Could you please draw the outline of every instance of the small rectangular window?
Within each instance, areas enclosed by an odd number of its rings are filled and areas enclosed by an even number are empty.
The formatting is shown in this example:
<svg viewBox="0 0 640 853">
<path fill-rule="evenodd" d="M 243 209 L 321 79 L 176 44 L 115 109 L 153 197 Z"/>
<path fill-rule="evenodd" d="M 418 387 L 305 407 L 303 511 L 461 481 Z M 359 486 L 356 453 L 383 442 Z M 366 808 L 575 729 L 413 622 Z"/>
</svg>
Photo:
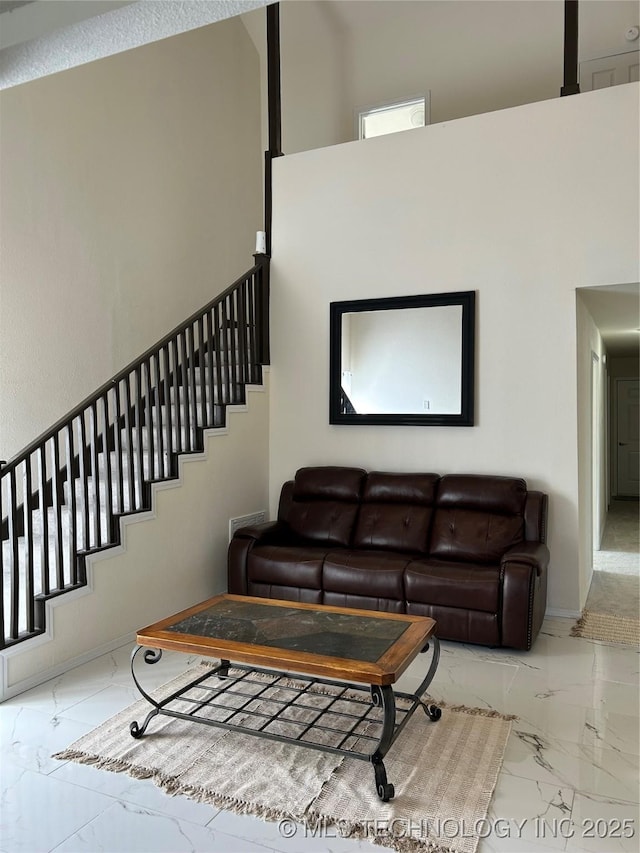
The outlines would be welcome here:
<svg viewBox="0 0 640 853">
<path fill-rule="evenodd" d="M 429 95 L 366 108 L 358 112 L 358 139 L 365 139 L 386 134 L 424 126 L 429 123 Z"/>
</svg>

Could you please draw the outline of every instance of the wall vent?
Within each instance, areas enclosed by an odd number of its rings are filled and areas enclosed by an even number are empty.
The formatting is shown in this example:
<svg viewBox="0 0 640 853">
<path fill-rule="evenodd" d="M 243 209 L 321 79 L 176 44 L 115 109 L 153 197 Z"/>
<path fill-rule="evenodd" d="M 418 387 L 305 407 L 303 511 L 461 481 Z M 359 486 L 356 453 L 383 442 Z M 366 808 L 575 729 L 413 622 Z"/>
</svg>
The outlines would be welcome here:
<svg viewBox="0 0 640 853">
<path fill-rule="evenodd" d="M 233 518 L 229 520 L 229 542 L 233 537 L 235 531 L 242 527 L 262 523 L 266 520 L 266 511 L 260 511 L 255 513 L 250 514 L 239 517 Z"/>
</svg>

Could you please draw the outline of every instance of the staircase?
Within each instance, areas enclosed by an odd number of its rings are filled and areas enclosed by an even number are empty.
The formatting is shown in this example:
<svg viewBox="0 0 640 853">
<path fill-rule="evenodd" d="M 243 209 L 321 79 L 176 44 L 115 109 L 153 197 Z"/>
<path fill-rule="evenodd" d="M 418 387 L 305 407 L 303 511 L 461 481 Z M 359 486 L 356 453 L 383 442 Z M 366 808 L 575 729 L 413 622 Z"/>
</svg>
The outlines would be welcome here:
<svg viewBox="0 0 640 853">
<path fill-rule="evenodd" d="M 86 558 L 120 544 L 121 517 L 151 510 L 152 484 L 177 478 L 179 455 L 202 453 L 204 429 L 225 427 L 227 406 L 245 402 L 246 385 L 262 383 L 262 366 L 269 361 L 268 319 L 269 257 L 256 254 L 256 265 L 225 291 L 110 380 L 1 469 L 2 575 L 0 618 L 0 649 L 8 648 L 45 632 L 45 601 L 87 584 Z"/>
</svg>

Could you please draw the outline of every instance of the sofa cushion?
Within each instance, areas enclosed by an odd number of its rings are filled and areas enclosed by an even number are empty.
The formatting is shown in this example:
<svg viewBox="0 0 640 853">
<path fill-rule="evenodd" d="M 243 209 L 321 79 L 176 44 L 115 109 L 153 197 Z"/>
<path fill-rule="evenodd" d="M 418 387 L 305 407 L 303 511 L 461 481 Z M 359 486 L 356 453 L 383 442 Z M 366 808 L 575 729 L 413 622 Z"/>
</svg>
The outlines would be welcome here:
<svg viewBox="0 0 640 853">
<path fill-rule="evenodd" d="M 403 573 L 410 560 L 407 555 L 361 550 L 329 551 L 325 559 L 322 574 L 323 591 L 359 595 L 363 595 L 402 601 L 404 596 Z"/>
<path fill-rule="evenodd" d="M 322 588 L 322 566 L 327 549 L 323 548 L 269 545 L 255 547 L 249 552 L 247 560 L 247 579 L 249 583 L 264 583 L 285 586 L 291 586 L 318 590 Z"/>
<path fill-rule="evenodd" d="M 478 643 L 493 646 L 501 645 L 499 614 L 461 608 L 435 606 L 419 603 L 407 603 L 406 612 L 413 615 L 427 616 L 434 619 L 437 624 L 437 635 L 439 639 L 450 640 L 467 643 Z"/>
<path fill-rule="evenodd" d="M 295 477 L 291 502 L 289 506 L 286 520 L 292 533 L 300 539 L 312 542 L 321 542 L 330 545 L 349 546 L 357 514 L 362 485 L 366 472 L 361 469 L 326 466 L 320 467 L 299 469 Z"/>
<path fill-rule="evenodd" d="M 309 500 L 319 500 L 344 501 L 356 503 L 360 500 L 362 485 L 367 473 L 363 469 L 333 466 L 303 467 L 296 472 L 294 483 L 293 497 L 294 501 Z"/>
<path fill-rule="evenodd" d="M 506 550 L 524 539 L 524 511 L 527 493 L 525 480 L 513 478 L 476 475 L 449 475 L 442 478 L 439 484 L 429 554 L 435 558 L 485 564 L 498 562 Z"/>
<path fill-rule="evenodd" d="M 500 574 L 500 566 L 475 566 L 464 563 L 428 559 L 411 561 L 404 572 L 405 595 L 407 602 L 483 611 L 494 613 L 498 612 L 499 606 Z"/>
<path fill-rule="evenodd" d="M 353 540 L 353 548 L 374 548 L 415 553 L 427 553 L 427 549 L 438 475 L 432 474 L 404 474 L 381 472 L 371 472 L 365 482 L 360 510 Z"/>
</svg>

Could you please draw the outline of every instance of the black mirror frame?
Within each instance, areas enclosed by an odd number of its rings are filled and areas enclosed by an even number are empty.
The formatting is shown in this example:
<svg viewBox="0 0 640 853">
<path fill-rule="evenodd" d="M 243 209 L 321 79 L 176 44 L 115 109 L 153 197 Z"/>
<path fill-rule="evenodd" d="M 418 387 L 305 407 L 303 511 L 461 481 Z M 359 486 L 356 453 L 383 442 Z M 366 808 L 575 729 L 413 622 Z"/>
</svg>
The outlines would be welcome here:
<svg viewBox="0 0 640 853">
<path fill-rule="evenodd" d="M 474 426 L 475 350 L 475 290 L 447 293 L 345 301 L 330 303 L 330 424 L 355 425 L 409 425 L 432 426 Z M 459 414 L 349 414 L 341 412 L 341 362 L 342 315 L 347 313 L 382 310 L 442 306 L 457 305 L 462 306 L 461 353 L 461 410 Z"/>
</svg>

